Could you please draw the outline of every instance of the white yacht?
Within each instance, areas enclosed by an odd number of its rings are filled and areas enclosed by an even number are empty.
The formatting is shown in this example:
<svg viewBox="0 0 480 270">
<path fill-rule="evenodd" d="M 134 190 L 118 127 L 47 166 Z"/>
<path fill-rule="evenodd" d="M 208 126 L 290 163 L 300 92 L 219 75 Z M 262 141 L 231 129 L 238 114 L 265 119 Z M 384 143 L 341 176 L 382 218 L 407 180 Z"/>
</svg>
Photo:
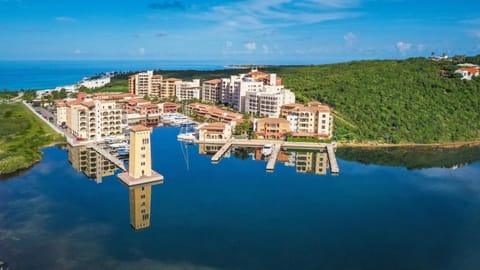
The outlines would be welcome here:
<svg viewBox="0 0 480 270">
<path fill-rule="evenodd" d="M 263 156 L 267 156 L 271 155 L 271 154 L 273 150 L 273 144 L 271 143 L 266 143 L 263 147 L 261 151 L 261 153 Z"/>
</svg>

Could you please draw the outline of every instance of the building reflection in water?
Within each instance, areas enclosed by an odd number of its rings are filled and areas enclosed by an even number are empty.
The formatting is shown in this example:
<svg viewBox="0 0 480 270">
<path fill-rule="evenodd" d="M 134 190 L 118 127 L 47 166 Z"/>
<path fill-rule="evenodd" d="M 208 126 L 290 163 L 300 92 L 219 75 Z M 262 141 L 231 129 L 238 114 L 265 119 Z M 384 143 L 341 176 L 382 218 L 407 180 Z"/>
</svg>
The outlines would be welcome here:
<svg viewBox="0 0 480 270">
<path fill-rule="evenodd" d="M 83 146 L 74 147 L 69 145 L 67 146 L 69 161 L 76 170 L 82 172 L 90 179 L 94 179 L 98 183 L 102 183 L 102 177 L 114 175 L 116 168 L 115 164 L 105 158 L 94 150 Z M 157 182 L 129 187 L 130 225 L 136 230 L 146 228 L 150 226 L 151 214 L 152 185 L 161 184 L 164 182 Z"/>
<path fill-rule="evenodd" d="M 326 151 L 285 151 L 281 150 L 278 155 L 277 162 L 284 163 L 285 166 L 291 167 L 295 167 L 297 173 L 313 174 L 322 175 L 326 175 L 329 167 L 328 155 Z M 236 147 L 226 152 L 223 158 L 230 158 L 231 153 L 236 157 L 242 159 L 250 158 L 254 160 L 267 160 L 268 158 L 264 157 L 261 152 L 261 148 L 252 148 Z M 208 155 L 214 155 L 223 145 L 205 144 L 199 144 L 199 154 Z"/>
<path fill-rule="evenodd" d="M 93 179 L 98 183 L 102 183 L 102 177 L 114 175 L 116 168 L 115 164 L 102 156 L 94 150 L 83 146 L 75 146 L 67 145 L 68 157 L 69 161 L 76 170 L 81 172 L 85 174 L 88 178 Z"/>
</svg>

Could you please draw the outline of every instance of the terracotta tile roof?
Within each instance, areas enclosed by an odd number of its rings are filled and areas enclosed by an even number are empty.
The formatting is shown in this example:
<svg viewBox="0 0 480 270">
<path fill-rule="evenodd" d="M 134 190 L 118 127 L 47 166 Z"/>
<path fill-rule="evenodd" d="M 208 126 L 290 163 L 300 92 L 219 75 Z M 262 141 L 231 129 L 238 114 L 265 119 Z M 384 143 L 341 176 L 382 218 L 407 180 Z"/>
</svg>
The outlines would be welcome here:
<svg viewBox="0 0 480 270">
<path fill-rule="evenodd" d="M 287 120 L 283 118 L 262 118 L 257 120 L 260 122 L 264 122 L 266 124 L 273 124 L 271 123 L 280 124 L 289 124 L 291 123 Z"/>
<path fill-rule="evenodd" d="M 218 122 L 214 122 L 216 123 L 211 123 L 203 126 L 199 129 L 202 130 L 222 130 L 222 132 L 225 128 L 226 124 L 224 123 Z"/>
<path fill-rule="evenodd" d="M 65 101 L 63 100 L 55 100 L 54 103 L 55 101 L 55 106 L 58 107 L 66 107 L 67 105 Z"/>
<path fill-rule="evenodd" d="M 204 83 L 213 84 L 220 84 L 222 82 L 221 79 L 211 79 L 213 80 L 204 81 Z"/>
<path fill-rule="evenodd" d="M 141 125 L 137 125 L 130 128 L 130 130 L 134 132 L 150 131 L 151 131 L 151 128 Z"/>
<path fill-rule="evenodd" d="M 477 67 L 473 67 L 465 68 L 467 67 L 463 67 L 461 68 L 460 69 L 460 70 L 470 72 L 471 74 L 475 74 L 475 73 L 479 72 L 479 68 Z"/>
</svg>

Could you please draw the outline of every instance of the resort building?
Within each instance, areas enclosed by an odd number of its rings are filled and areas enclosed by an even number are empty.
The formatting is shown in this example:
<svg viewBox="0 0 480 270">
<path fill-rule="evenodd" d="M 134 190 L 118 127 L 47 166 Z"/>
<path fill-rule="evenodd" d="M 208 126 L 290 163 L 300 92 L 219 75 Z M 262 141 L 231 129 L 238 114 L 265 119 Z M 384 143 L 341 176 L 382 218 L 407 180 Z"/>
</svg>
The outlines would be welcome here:
<svg viewBox="0 0 480 270">
<path fill-rule="evenodd" d="M 294 137 L 301 137 L 306 138 L 310 137 L 317 138 L 331 138 L 333 133 L 333 118 L 329 107 L 318 102 L 311 102 L 306 106 L 299 104 L 288 104 L 283 106 L 282 109 L 281 116 L 286 118 L 290 123 L 290 129 Z"/>
<path fill-rule="evenodd" d="M 222 83 L 222 79 L 216 79 L 212 80 L 204 81 L 202 85 L 202 90 L 201 97 L 202 101 L 207 102 L 217 103 L 221 100 L 220 96 L 221 96 Z"/>
<path fill-rule="evenodd" d="M 158 104 L 153 104 L 149 101 L 144 99 L 138 98 L 134 98 L 136 99 L 131 99 L 127 101 L 124 112 L 125 112 L 124 117 L 127 121 L 127 125 L 136 125 L 141 124 L 147 126 L 156 126 L 159 124 L 160 114 L 160 110 Z"/>
<path fill-rule="evenodd" d="M 144 72 L 138 73 L 129 77 L 129 87 L 130 93 L 137 95 L 146 96 L 148 96 L 151 92 L 153 71 L 148 71 Z"/>
<path fill-rule="evenodd" d="M 143 96 L 159 96 L 163 77 L 162 75 L 154 75 L 152 71 L 147 71 L 145 72 L 138 73 L 129 77 L 129 90 L 131 94 Z"/>
<path fill-rule="evenodd" d="M 280 139 L 284 137 L 290 130 L 290 123 L 288 120 L 281 118 L 262 118 L 254 120 L 254 128 L 255 134 L 257 138 L 266 139 Z"/>
<path fill-rule="evenodd" d="M 459 69 L 458 69 L 454 72 L 462 75 L 462 80 L 471 80 L 473 76 L 474 77 L 478 77 L 479 75 L 479 66 L 471 64 L 459 64 Z"/>
<path fill-rule="evenodd" d="M 67 119 L 67 106 L 64 100 L 55 100 L 56 112 L 56 123 L 58 126 L 62 126 L 66 125 Z"/>
<path fill-rule="evenodd" d="M 88 79 L 81 81 L 79 85 L 87 88 L 92 89 L 98 88 L 104 86 L 109 83 L 111 82 L 111 78 L 107 76 L 108 77 L 103 77 L 96 79 Z"/>
<path fill-rule="evenodd" d="M 87 140 L 99 140 L 107 136 L 119 134 L 122 132 L 122 109 L 118 107 L 115 101 L 109 100 L 93 100 L 90 98 L 85 98 L 82 94 L 79 99 L 73 101 L 65 102 L 65 107 L 62 105 L 57 107 L 57 115 L 65 113 L 65 125 L 68 131 L 78 139 Z"/>
<path fill-rule="evenodd" d="M 159 98 L 162 99 L 173 97 L 177 96 L 176 95 L 176 86 L 178 82 L 182 82 L 181 81 L 180 79 L 172 78 L 168 78 L 170 79 L 166 79 L 162 80 L 162 82 L 160 88 Z"/>
<path fill-rule="evenodd" d="M 281 84 L 282 80 L 275 73 L 269 74 L 261 72 L 253 68 L 251 72 L 228 78 L 224 78 L 219 81 L 213 82 L 219 84 L 220 92 L 215 98 L 222 103 L 230 105 L 236 110 L 242 112 L 247 112 L 253 114 L 258 114 L 265 117 L 279 117 L 282 105 L 295 102 L 295 95 L 289 90 L 284 88 Z M 214 100 L 211 96 L 207 100 Z"/>
<path fill-rule="evenodd" d="M 159 113 L 162 114 L 167 113 L 171 113 L 178 112 L 180 108 L 180 105 L 172 102 L 166 102 L 158 104 L 159 109 Z"/>
<path fill-rule="evenodd" d="M 279 117 L 281 112 L 281 107 L 285 104 L 295 103 L 295 97 L 294 93 L 287 89 L 284 89 L 283 86 L 264 86 L 263 90 L 256 92 L 248 92 L 246 96 L 246 112 L 252 114 L 258 115 L 262 117 Z"/>
<path fill-rule="evenodd" d="M 234 120 L 237 124 L 243 122 L 243 114 L 227 111 L 216 106 L 207 105 L 198 103 L 192 103 L 186 106 L 187 113 L 191 116 L 195 117 L 201 117 L 208 120 L 212 121 L 216 121 L 226 123 L 230 123 Z"/>
<path fill-rule="evenodd" d="M 219 122 L 214 122 L 216 123 L 212 123 L 204 124 L 198 128 L 199 140 L 200 141 L 226 140 L 230 138 L 232 134 L 232 125 L 230 124 Z"/>
<path fill-rule="evenodd" d="M 200 80 L 196 79 L 191 82 L 183 81 L 177 81 L 176 84 L 176 96 L 178 101 L 197 99 L 199 100 L 201 97 L 201 93 Z"/>
</svg>

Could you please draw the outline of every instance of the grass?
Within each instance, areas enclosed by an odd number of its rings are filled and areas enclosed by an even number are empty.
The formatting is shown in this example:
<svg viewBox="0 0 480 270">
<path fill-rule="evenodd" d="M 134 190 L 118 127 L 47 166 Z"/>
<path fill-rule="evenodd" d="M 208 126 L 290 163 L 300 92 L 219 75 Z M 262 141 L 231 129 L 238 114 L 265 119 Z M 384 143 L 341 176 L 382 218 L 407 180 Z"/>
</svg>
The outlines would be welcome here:
<svg viewBox="0 0 480 270">
<path fill-rule="evenodd" d="M 64 141 L 63 138 L 35 115 L 22 103 L 13 103 L 11 104 L 0 104 L 0 174 L 7 174 L 30 167 L 41 159 L 42 154 L 38 149 L 55 143 Z"/>
</svg>

